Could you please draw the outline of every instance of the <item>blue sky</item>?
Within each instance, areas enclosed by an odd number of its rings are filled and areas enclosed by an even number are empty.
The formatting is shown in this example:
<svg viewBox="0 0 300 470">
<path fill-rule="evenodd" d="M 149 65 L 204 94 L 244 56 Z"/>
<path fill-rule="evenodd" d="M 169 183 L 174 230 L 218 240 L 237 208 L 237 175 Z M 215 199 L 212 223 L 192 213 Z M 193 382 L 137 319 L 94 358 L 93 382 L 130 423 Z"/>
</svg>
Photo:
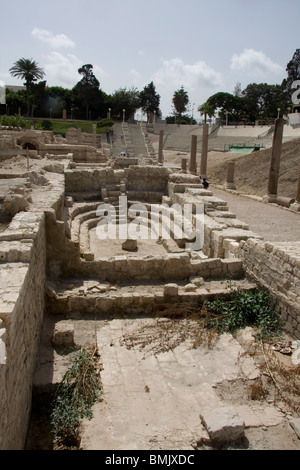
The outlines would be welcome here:
<svg viewBox="0 0 300 470">
<path fill-rule="evenodd" d="M 286 76 L 286 66 L 300 44 L 299 30 L 300 0 L 250 0 L 215 0 L 211 2 L 199 0 L 86 0 L 16 0 L 12 3 L 3 1 L 0 8 L 1 28 L 0 81 L 12 85 L 22 85 L 21 81 L 10 76 L 9 69 L 15 61 L 22 57 L 36 60 L 45 71 L 48 85 L 72 88 L 80 79 L 77 68 L 90 62 L 104 92 L 111 93 L 118 89 L 135 87 L 140 91 L 152 81 L 161 97 L 160 107 L 164 116 L 172 113 L 172 94 L 182 86 L 187 91 L 190 101 L 190 114 L 194 109 L 194 116 L 199 120 L 198 106 L 205 102 L 208 97 L 219 91 L 232 92 L 238 81 L 244 89 L 249 83 L 281 83 Z"/>
</svg>

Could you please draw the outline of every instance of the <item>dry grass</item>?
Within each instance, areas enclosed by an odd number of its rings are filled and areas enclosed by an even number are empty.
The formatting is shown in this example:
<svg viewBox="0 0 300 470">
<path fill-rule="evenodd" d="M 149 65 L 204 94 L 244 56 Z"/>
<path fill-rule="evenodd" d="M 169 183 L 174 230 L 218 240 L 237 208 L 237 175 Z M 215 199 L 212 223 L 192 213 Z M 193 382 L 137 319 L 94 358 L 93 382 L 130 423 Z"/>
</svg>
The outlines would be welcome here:
<svg viewBox="0 0 300 470">
<path fill-rule="evenodd" d="M 155 313 L 153 322 L 142 326 L 132 334 L 124 335 L 120 343 L 130 349 L 136 347 L 141 351 L 145 351 L 145 355 L 155 355 L 173 350 L 183 342 L 188 342 L 191 348 L 197 348 L 201 345 L 211 349 L 219 336 L 215 330 L 205 328 L 208 321 L 208 313 L 205 307 L 201 308 L 184 305 L 161 309 Z"/>
</svg>

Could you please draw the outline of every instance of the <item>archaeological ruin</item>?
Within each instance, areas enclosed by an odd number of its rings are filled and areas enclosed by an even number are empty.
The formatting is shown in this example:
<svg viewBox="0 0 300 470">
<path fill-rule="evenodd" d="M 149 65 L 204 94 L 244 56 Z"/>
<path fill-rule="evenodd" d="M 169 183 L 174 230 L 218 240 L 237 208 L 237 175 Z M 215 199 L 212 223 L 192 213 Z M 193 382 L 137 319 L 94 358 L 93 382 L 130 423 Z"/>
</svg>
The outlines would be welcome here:
<svg viewBox="0 0 300 470">
<path fill-rule="evenodd" d="M 173 133 L 161 124 L 124 123 L 114 125 L 114 141 L 104 142 L 94 126 L 92 134 L 84 134 L 80 129 L 70 128 L 65 137 L 55 136 L 52 132 L 1 128 L 0 133 L 0 216 L 0 397 L 0 449 L 24 449 L 29 428 L 34 390 L 50 390 L 59 380 L 53 371 L 53 351 L 58 344 L 71 345 L 77 342 L 75 325 L 87 318 L 107 319 L 116 314 L 124 318 L 128 316 L 150 316 L 164 306 L 184 305 L 197 306 L 211 299 L 228 296 L 228 283 L 234 282 L 238 288 L 247 290 L 259 286 L 269 291 L 282 320 L 286 332 L 296 339 L 300 339 L 300 242 L 270 243 L 253 231 L 231 211 L 226 201 L 214 196 L 213 184 L 206 190 L 198 178 L 207 174 L 207 151 L 217 145 L 217 130 L 192 127 L 186 134 L 178 127 Z M 298 211 L 300 198 L 288 201 L 276 194 L 276 182 L 273 178 L 265 202 L 277 203 Z M 176 138 L 185 152 L 180 165 L 169 165 L 164 162 L 164 149 L 179 149 Z M 234 192 L 234 165 L 229 165 L 225 187 Z M 188 233 L 182 229 L 180 216 L 187 207 Z M 268 139 L 269 145 L 274 135 L 267 129 L 261 129 L 258 133 Z M 157 136 L 158 148 L 153 147 L 149 134 Z M 50 319 L 52 327 L 45 337 L 45 322 Z M 196 160 L 197 146 L 202 160 Z M 40 354 L 47 345 L 47 356 Z M 168 236 L 162 231 L 169 227 Z M 125 150 L 127 156 L 119 155 Z"/>
</svg>

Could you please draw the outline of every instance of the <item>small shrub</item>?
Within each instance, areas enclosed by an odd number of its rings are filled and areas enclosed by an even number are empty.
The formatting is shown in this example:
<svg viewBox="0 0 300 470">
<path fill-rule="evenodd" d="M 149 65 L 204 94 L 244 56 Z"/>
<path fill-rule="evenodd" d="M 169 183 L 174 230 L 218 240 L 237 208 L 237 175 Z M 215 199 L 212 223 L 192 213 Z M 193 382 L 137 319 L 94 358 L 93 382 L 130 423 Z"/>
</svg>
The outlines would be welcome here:
<svg viewBox="0 0 300 470">
<path fill-rule="evenodd" d="M 26 120 L 20 116 L 16 115 L 14 116 L 10 116 L 4 115 L 0 117 L 0 125 L 7 126 L 17 127 L 26 128 Z"/>
<path fill-rule="evenodd" d="M 92 406 L 96 400 L 100 390 L 100 386 L 93 355 L 89 351 L 81 350 L 75 354 L 71 360 L 70 367 L 65 374 L 62 381 L 59 385 L 56 394 L 51 415 L 51 423 L 54 436 L 59 444 L 70 446 L 77 446 L 79 441 L 79 425 L 82 418 L 92 419 Z"/>
<path fill-rule="evenodd" d="M 280 326 L 278 313 L 272 308 L 269 293 L 263 290 L 247 291 L 237 291 L 234 292 L 229 300 L 217 299 L 206 304 L 206 308 L 209 313 L 207 327 L 215 329 L 220 333 L 227 332 L 233 333 L 239 329 L 246 327 L 248 325 L 254 325 L 258 327 L 258 336 L 262 339 L 272 336 L 278 331 Z"/>
</svg>

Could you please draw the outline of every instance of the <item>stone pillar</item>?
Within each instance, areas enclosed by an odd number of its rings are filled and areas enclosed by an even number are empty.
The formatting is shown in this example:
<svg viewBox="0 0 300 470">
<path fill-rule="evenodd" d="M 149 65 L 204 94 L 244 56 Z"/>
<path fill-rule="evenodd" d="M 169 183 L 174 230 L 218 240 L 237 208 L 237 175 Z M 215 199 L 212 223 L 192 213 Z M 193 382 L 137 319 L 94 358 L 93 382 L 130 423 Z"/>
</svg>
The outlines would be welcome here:
<svg viewBox="0 0 300 470">
<path fill-rule="evenodd" d="M 189 169 L 191 173 L 196 173 L 197 169 L 196 162 L 197 144 L 197 137 L 196 135 L 192 135 L 191 140 L 191 147 L 190 158 L 190 162 Z"/>
<path fill-rule="evenodd" d="M 187 172 L 187 160 L 186 158 L 182 158 L 181 167 L 182 172 L 185 173 Z"/>
<path fill-rule="evenodd" d="M 158 162 L 162 164 L 164 160 L 163 155 L 163 141 L 164 131 L 160 131 L 159 138 L 159 143 L 158 158 Z"/>
<path fill-rule="evenodd" d="M 235 190 L 236 188 L 235 184 L 234 183 L 234 178 L 235 162 L 228 162 L 227 165 L 227 175 L 226 186 L 225 184 L 226 189 L 231 189 Z"/>
<path fill-rule="evenodd" d="M 78 128 L 77 133 L 78 131 L 78 144 L 81 144 L 81 128 Z"/>
<path fill-rule="evenodd" d="M 203 127 L 202 147 L 201 157 L 200 172 L 200 176 L 205 177 L 207 177 L 207 165 L 208 145 L 208 124 L 204 122 Z"/>
<path fill-rule="evenodd" d="M 93 134 L 92 145 L 95 147 L 97 147 L 96 132 L 96 126 L 97 125 L 93 124 Z"/>
<path fill-rule="evenodd" d="M 282 146 L 282 142 L 284 121 L 282 118 L 277 118 L 275 121 L 275 126 L 273 138 L 273 142 L 271 156 L 268 185 L 268 190 L 267 194 L 264 198 L 264 202 L 276 202 L 278 186 L 279 171 L 280 167 L 280 162 Z"/>
<path fill-rule="evenodd" d="M 293 204 L 292 203 L 290 207 L 293 211 L 300 212 L 300 167 L 299 169 L 298 184 L 296 198 L 295 202 Z"/>
<path fill-rule="evenodd" d="M 66 109 L 63 109 L 62 115 L 62 119 L 65 120 L 66 120 L 66 116 L 67 118 L 66 113 Z"/>
</svg>

